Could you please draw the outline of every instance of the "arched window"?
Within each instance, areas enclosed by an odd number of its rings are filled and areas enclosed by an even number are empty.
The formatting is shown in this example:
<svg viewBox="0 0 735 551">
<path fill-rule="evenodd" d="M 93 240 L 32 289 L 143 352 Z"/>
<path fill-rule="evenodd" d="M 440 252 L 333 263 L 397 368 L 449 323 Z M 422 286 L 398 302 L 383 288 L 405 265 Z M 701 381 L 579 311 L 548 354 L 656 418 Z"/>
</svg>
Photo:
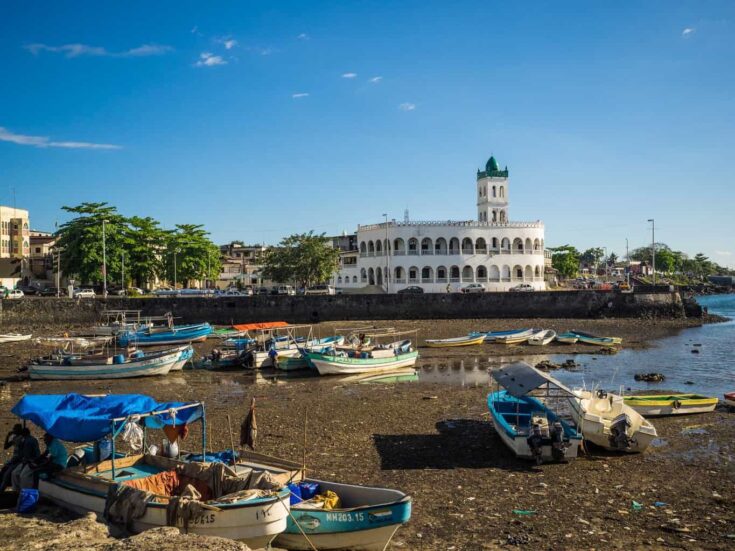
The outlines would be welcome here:
<svg viewBox="0 0 735 551">
<path fill-rule="evenodd" d="M 353 283 L 357 283 L 358 281 L 358 279 L 356 275 L 354 276 L 353 277 Z"/>
<path fill-rule="evenodd" d="M 389 243 L 388 239 L 384 239 L 383 242 L 384 244 L 383 248 L 384 250 L 386 255 L 388 255 L 390 254 L 391 246 L 390 241 Z"/>
<path fill-rule="evenodd" d="M 497 223 L 497 210 L 493 210 L 492 213 L 492 221 L 493 223 Z"/>
<path fill-rule="evenodd" d="M 376 268 L 376 280 L 375 284 L 378 285 L 382 285 L 383 283 L 383 278 L 382 276 L 383 272 L 380 268 Z"/>
<path fill-rule="evenodd" d="M 474 278 L 474 271 L 472 267 L 470 266 L 464 266 L 462 270 L 462 281 L 465 282 L 473 282 Z"/>
<path fill-rule="evenodd" d="M 375 251 L 377 256 L 382 255 L 382 243 L 379 239 L 375 244 Z"/>
<path fill-rule="evenodd" d="M 361 282 L 363 282 L 363 283 L 367 281 L 367 272 L 365 268 L 361 268 L 360 275 Z"/>
<path fill-rule="evenodd" d="M 338 284 L 341 284 L 342 282 L 342 276 L 338 276 L 337 281 Z"/>
<path fill-rule="evenodd" d="M 492 186 L 492 197 L 496 197 L 497 196 L 496 193 L 496 186 Z"/>
<path fill-rule="evenodd" d="M 504 186 L 500 186 L 499 189 L 499 195 L 502 199 L 503 198 L 505 197 Z"/>
<path fill-rule="evenodd" d="M 459 254 L 460 250 L 460 246 L 459 239 L 455 237 L 456 238 L 451 238 L 449 242 L 449 254 Z"/>
<path fill-rule="evenodd" d="M 497 238 L 495 237 L 493 237 L 491 241 L 491 249 L 495 251 L 497 251 L 499 248 L 499 242 Z"/>
<path fill-rule="evenodd" d="M 399 266 L 394 269 L 394 281 L 397 283 L 405 283 L 405 272 L 403 267 Z"/>
<path fill-rule="evenodd" d="M 474 254 L 474 249 L 472 239 L 471 239 L 467 237 L 462 240 L 462 254 Z"/>
<path fill-rule="evenodd" d="M 371 239 L 368 243 L 368 255 L 374 255 L 375 249 L 374 243 Z"/>
<path fill-rule="evenodd" d="M 421 244 L 421 254 L 424 255 L 429 255 L 433 254 L 433 244 L 431 239 L 427 237 L 426 237 L 422 239 Z"/>
<path fill-rule="evenodd" d="M 534 251 L 536 251 L 540 250 L 540 242 L 538 238 L 535 238 L 533 243 L 533 247 Z"/>
<path fill-rule="evenodd" d="M 486 242 L 484 238 L 481 237 L 476 240 L 475 245 L 475 250 L 477 254 L 486 254 L 487 252 L 487 246 Z"/>
<path fill-rule="evenodd" d="M 408 254 L 411 255 L 417 255 L 418 253 L 418 240 L 415 238 L 410 238 L 408 242 Z"/>
<path fill-rule="evenodd" d="M 460 270 L 458 266 L 452 266 L 450 269 L 450 280 L 454 282 L 458 282 L 459 280 L 460 274 Z"/>
<path fill-rule="evenodd" d="M 447 271 L 446 267 L 442 266 L 439 266 L 436 271 L 437 277 L 436 282 L 439 283 L 443 283 L 447 281 Z"/>
<path fill-rule="evenodd" d="M 361 241 L 360 244 L 360 252 L 361 254 L 365 254 L 367 252 L 366 243 L 363 241 Z"/>
<path fill-rule="evenodd" d="M 534 274 L 535 278 L 540 278 L 541 276 L 541 270 L 539 265 L 535 266 Z"/>
<path fill-rule="evenodd" d="M 403 239 L 401 238 L 396 238 L 393 243 L 393 248 L 395 256 L 396 255 L 404 255 L 405 253 L 405 243 Z"/>
<path fill-rule="evenodd" d="M 533 279 L 533 269 L 530 265 L 526 265 L 524 272 L 524 280 L 527 281 L 532 281 Z"/>
<path fill-rule="evenodd" d="M 507 238 L 503 238 L 501 242 L 501 250 L 505 252 L 510 252 L 511 244 L 510 245 L 510 240 Z"/>
<path fill-rule="evenodd" d="M 507 265 L 503 265 L 501 271 L 501 277 L 503 281 L 510 281 L 511 277 L 511 271 L 509 266 Z"/>
<path fill-rule="evenodd" d="M 479 282 L 483 282 L 487 281 L 487 270 L 485 266 L 481 265 L 477 267 L 476 274 L 476 280 Z"/>
<path fill-rule="evenodd" d="M 500 272 L 498 266 L 494 265 L 492 265 L 491 267 L 490 265 L 489 276 L 489 281 L 491 281 L 495 282 L 500 281 Z"/>
<path fill-rule="evenodd" d="M 439 254 L 446 255 L 447 253 L 447 240 L 441 237 L 437 239 L 436 240 L 434 244 L 435 246 L 435 254 Z"/>
<path fill-rule="evenodd" d="M 516 253 L 522 253 L 523 251 L 523 243 L 522 239 L 516 237 L 513 241 L 513 252 Z"/>
<path fill-rule="evenodd" d="M 426 266 L 422 268 L 421 273 L 421 279 L 422 283 L 433 283 L 433 270 L 430 266 Z"/>
<path fill-rule="evenodd" d="M 516 264 L 513 268 L 512 275 L 513 279 L 522 280 L 523 278 L 523 270 L 522 266 Z"/>
<path fill-rule="evenodd" d="M 418 277 L 419 271 L 417 267 L 413 266 L 408 269 L 408 282 L 411 283 L 417 283 L 419 282 Z"/>
<path fill-rule="evenodd" d="M 374 270 L 372 267 L 368 269 L 368 284 L 371 285 L 375 285 L 375 275 Z"/>
<path fill-rule="evenodd" d="M 525 243 L 525 251 L 526 253 L 530 253 L 532 250 L 532 242 L 530 238 L 526 238 Z"/>
<path fill-rule="evenodd" d="M 506 214 L 505 210 L 500 210 L 499 213 L 499 222 L 501 223 L 505 223 L 507 222 L 506 218 Z"/>
</svg>

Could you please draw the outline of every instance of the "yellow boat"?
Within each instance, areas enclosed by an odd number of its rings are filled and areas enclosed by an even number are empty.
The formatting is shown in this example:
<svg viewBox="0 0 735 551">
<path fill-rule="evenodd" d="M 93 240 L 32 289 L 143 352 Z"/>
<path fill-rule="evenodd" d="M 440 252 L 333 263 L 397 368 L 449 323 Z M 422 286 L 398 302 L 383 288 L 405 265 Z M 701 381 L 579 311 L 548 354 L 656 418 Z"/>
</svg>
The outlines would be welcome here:
<svg viewBox="0 0 735 551">
<path fill-rule="evenodd" d="M 643 395 L 625 396 L 624 399 L 625 404 L 631 407 L 645 417 L 677 415 L 712 412 L 717 405 L 718 399 L 714 397 L 709 397 L 696 394 L 669 394 L 665 395 Z"/>
<path fill-rule="evenodd" d="M 485 335 L 484 333 L 478 336 L 468 336 L 445 339 L 430 339 L 425 341 L 426 346 L 435 348 L 448 347 L 470 346 L 482 344 L 485 340 Z"/>
</svg>

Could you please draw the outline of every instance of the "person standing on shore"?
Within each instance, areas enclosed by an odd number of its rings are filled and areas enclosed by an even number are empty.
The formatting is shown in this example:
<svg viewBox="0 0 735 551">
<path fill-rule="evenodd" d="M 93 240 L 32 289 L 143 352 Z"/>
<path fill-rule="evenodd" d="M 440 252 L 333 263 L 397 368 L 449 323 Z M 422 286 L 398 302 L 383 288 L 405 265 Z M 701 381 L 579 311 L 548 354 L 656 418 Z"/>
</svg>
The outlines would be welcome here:
<svg viewBox="0 0 735 551">
<path fill-rule="evenodd" d="M 449 282 L 446 287 L 446 291 L 447 293 L 451 293 L 451 285 Z"/>
<path fill-rule="evenodd" d="M 11 476 L 13 488 L 17 491 L 26 488 L 31 488 L 33 484 L 33 463 L 40 457 L 40 450 L 38 440 L 32 435 L 27 427 L 24 427 L 21 433 L 22 439 L 20 463 L 14 469 Z"/>
<path fill-rule="evenodd" d="M 9 432 L 5 439 L 3 449 L 6 450 L 13 446 L 13 452 L 11 458 L 0 470 L 0 492 L 2 492 L 10 485 L 12 472 L 20 464 L 21 460 L 23 438 L 22 433 L 23 427 L 19 423 L 14 425 L 13 429 Z"/>
</svg>

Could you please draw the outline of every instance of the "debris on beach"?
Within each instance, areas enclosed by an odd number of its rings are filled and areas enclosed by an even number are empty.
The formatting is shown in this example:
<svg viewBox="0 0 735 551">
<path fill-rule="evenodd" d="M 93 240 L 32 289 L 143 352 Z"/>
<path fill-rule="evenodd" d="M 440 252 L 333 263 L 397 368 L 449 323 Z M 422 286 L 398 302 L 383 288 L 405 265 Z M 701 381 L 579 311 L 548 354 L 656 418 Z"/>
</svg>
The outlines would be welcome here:
<svg viewBox="0 0 735 551">
<path fill-rule="evenodd" d="M 665 380 L 665 376 L 660 373 L 638 373 L 633 376 L 636 381 L 655 382 L 661 382 Z"/>
</svg>

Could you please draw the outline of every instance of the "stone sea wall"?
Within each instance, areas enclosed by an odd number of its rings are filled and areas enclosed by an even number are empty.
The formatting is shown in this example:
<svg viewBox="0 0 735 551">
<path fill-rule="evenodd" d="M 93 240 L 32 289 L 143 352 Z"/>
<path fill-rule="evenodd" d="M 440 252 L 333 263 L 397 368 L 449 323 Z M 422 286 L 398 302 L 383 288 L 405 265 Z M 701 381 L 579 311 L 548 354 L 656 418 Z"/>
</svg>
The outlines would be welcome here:
<svg viewBox="0 0 735 551">
<path fill-rule="evenodd" d="M 143 315 L 160 315 L 168 311 L 177 317 L 177 323 L 208 321 L 215 324 L 225 324 L 283 320 L 293 323 L 313 323 L 321 321 L 352 320 L 507 318 L 572 318 L 689 317 L 702 315 L 697 305 L 682 301 L 680 293 L 650 289 L 648 292 L 624 293 L 605 291 L 580 291 L 516 293 L 392 295 L 282 296 L 231 297 L 225 298 L 183 297 L 150 298 L 66 299 L 26 297 L 22 300 L 1 300 L 0 323 L 4 327 L 41 325 L 70 326 L 90 323 L 98 320 L 104 309 L 141 310 Z"/>
</svg>

